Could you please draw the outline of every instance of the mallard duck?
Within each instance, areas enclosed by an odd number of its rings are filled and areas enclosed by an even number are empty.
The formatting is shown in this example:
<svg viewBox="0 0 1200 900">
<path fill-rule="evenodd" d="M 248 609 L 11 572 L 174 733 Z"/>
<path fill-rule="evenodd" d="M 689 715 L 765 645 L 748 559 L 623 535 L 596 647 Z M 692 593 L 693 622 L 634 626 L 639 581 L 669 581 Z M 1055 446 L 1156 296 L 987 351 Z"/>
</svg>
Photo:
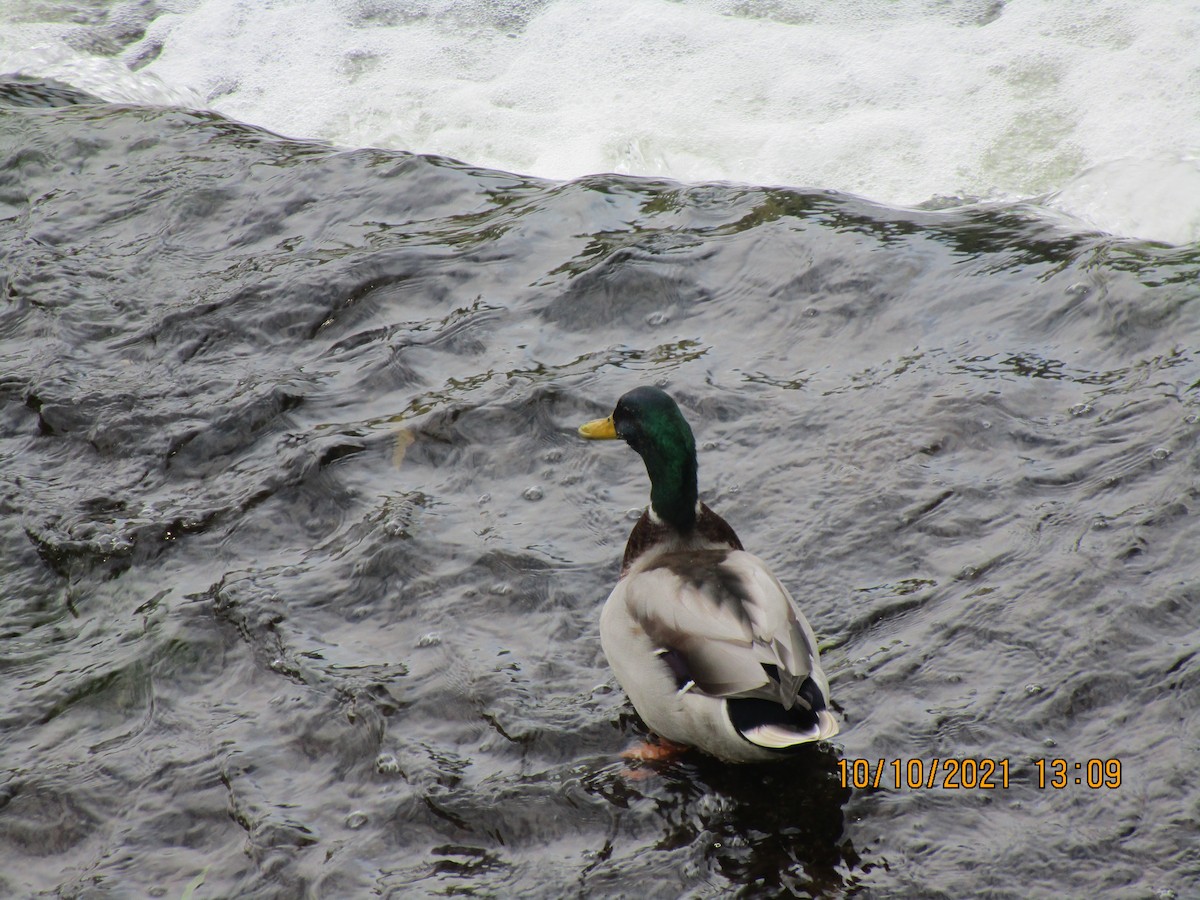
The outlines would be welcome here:
<svg viewBox="0 0 1200 900">
<path fill-rule="evenodd" d="M 623 439 L 642 457 L 651 482 L 650 504 L 633 527 L 626 544 L 619 580 L 605 603 L 600 618 L 601 646 L 618 680 L 646 725 L 660 737 L 735 763 L 778 759 L 799 745 L 836 736 L 839 725 L 829 709 L 829 691 L 813 631 L 788 592 L 761 559 L 745 551 L 732 526 L 697 498 L 697 463 L 693 433 L 674 400 L 659 388 L 640 387 L 621 396 L 611 416 L 581 425 L 578 433 L 589 439 Z"/>
</svg>

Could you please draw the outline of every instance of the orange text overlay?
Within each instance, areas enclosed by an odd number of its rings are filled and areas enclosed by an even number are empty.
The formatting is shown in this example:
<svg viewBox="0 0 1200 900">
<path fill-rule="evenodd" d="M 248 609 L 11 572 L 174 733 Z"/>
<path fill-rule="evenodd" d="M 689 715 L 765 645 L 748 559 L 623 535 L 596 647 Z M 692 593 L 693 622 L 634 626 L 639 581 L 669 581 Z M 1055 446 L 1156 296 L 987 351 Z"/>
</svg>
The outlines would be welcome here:
<svg viewBox="0 0 1200 900">
<path fill-rule="evenodd" d="M 1116 789 L 1121 786 L 1121 764 L 1119 759 L 1092 759 L 1077 761 L 1062 759 L 1032 759 L 1021 765 L 1004 758 L 934 758 L 928 759 L 839 759 L 837 765 L 842 786 L 860 789 L 872 788 L 913 789 L 980 790 L 1008 789 L 1014 783 L 1031 784 L 1040 789 L 1076 787 Z"/>
</svg>

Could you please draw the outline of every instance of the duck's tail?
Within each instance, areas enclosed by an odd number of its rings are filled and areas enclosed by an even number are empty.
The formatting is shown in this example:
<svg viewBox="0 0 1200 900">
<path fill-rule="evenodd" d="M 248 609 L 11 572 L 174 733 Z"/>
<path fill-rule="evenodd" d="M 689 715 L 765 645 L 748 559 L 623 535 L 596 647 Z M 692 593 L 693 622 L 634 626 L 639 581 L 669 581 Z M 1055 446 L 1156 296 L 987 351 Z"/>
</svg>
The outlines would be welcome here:
<svg viewBox="0 0 1200 900">
<path fill-rule="evenodd" d="M 826 709 L 812 710 L 798 705 L 787 711 L 777 703 L 756 698 L 736 698 L 726 701 L 731 723 L 740 735 L 749 742 L 764 748 L 784 750 L 801 744 L 833 738 L 839 731 L 837 719 Z"/>
</svg>

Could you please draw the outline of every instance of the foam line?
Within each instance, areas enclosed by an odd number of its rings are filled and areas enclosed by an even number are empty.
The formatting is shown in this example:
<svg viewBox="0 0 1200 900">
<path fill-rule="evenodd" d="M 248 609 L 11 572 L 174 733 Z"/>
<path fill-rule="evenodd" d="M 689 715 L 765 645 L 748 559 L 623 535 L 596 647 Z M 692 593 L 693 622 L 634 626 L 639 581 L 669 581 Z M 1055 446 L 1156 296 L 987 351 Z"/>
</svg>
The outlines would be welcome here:
<svg viewBox="0 0 1200 900">
<path fill-rule="evenodd" d="M 1113 0 L 1082 5 L 1043 0 L 930 3 L 925 0 L 865 0 L 756 3 L 707 0 L 548 0 L 544 2 L 386 2 L 382 0 L 177 0 L 104 68 L 124 61 L 126 74 L 84 70 L 86 59 L 52 23 L 0 22 L 0 70 L 36 70 L 79 73 L 64 79 L 116 99 L 194 102 L 292 136 L 449 155 L 475 164 L 556 178 L 606 171 L 706 180 L 833 188 L 896 205 L 915 205 L 946 197 L 973 200 L 1049 197 L 1051 206 L 1101 229 L 1180 243 L 1200 240 L 1200 85 L 1194 77 L 1200 9 L 1163 0 Z M 16 49 L 17 29 L 40 29 L 40 50 Z"/>
</svg>

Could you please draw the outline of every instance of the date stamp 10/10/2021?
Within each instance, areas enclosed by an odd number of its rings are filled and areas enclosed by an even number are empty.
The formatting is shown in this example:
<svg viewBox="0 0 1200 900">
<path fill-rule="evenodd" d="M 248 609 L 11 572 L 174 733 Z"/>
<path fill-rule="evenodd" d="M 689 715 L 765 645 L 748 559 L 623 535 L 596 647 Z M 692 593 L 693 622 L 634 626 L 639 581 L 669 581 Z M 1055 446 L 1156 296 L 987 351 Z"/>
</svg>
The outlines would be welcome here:
<svg viewBox="0 0 1200 900">
<path fill-rule="evenodd" d="M 1024 767 L 1003 758 L 936 758 L 928 759 L 839 759 L 837 765 L 842 787 L 862 788 L 977 790 L 1002 790 L 1016 784 L 1031 784 L 1040 789 L 1063 789 L 1069 787 L 1097 789 L 1115 789 L 1121 786 L 1121 761 L 1115 758 L 1074 761 L 1059 758 L 1026 760 Z"/>
</svg>

